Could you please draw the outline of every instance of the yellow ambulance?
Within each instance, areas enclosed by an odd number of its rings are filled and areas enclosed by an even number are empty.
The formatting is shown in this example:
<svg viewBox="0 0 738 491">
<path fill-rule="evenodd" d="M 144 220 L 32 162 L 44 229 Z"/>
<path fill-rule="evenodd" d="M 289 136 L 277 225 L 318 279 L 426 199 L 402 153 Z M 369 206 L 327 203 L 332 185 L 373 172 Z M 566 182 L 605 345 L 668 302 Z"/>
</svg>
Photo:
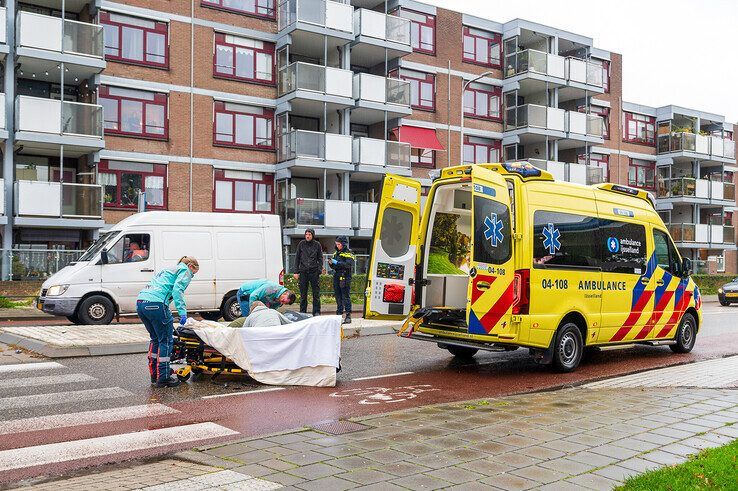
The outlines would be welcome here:
<svg viewBox="0 0 738 491">
<path fill-rule="evenodd" d="M 692 350 L 702 318 L 700 292 L 690 276 L 691 262 L 681 259 L 647 192 L 614 184 L 587 186 L 553 180 L 551 175 L 524 162 L 500 164 L 465 165 L 443 169 L 430 188 L 421 213 L 421 188 L 418 180 L 386 175 L 377 214 L 365 299 L 365 318 L 405 320 L 400 335 L 406 338 L 430 341 L 460 357 L 471 357 L 479 350 L 501 351 L 527 347 L 535 360 L 563 372 L 577 368 L 585 349 L 597 346 L 631 344 L 669 345 L 674 352 L 683 353 Z"/>
</svg>

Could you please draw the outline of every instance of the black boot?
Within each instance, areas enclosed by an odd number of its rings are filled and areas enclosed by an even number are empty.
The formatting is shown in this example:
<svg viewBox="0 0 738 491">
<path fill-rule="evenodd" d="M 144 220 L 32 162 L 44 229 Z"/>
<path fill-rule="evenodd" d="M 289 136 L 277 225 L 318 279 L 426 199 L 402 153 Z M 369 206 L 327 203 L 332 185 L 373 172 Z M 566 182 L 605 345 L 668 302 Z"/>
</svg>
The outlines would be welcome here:
<svg viewBox="0 0 738 491">
<path fill-rule="evenodd" d="M 168 377 L 170 378 L 161 379 L 156 383 L 156 387 L 159 388 L 176 387 L 180 385 L 181 384 L 180 380 L 176 377 Z"/>
<path fill-rule="evenodd" d="M 150 375 L 151 379 L 151 384 L 156 384 L 157 382 L 157 375 L 155 371 L 151 371 Z M 170 377 L 174 374 L 174 370 L 170 368 L 169 373 L 169 377 Z"/>
<path fill-rule="evenodd" d="M 351 324 L 351 316 L 349 312 L 345 317 L 343 321 L 343 324 Z"/>
</svg>

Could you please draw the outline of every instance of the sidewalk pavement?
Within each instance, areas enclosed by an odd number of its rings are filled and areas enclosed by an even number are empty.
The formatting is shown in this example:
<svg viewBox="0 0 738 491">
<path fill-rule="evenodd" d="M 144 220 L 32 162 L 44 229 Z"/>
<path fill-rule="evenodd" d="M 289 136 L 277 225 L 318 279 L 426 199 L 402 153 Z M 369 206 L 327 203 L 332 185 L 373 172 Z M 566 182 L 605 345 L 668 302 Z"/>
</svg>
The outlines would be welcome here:
<svg viewBox="0 0 738 491">
<path fill-rule="evenodd" d="M 148 352 L 149 336 L 143 324 L 112 324 L 103 326 L 54 325 L 34 326 L 0 327 L 0 342 L 28 350 L 52 358 L 111 355 Z M 351 337 L 394 333 L 394 327 L 398 326 L 398 322 L 370 320 L 356 317 L 351 324 L 343 325 L 344 337 Z"/>
<path fill-rule="evenodd" d="M 702 449 L 724 445 L 738 438 L 738 376 L 716 389 L 659 386 L 672 380 L 672 371 L 683 367 L 671 367 L 642 373 L 639 380 L 623 377 L 610 379 L 611 388 L 594 383 L 575 388 L 429 406 L 355 419 L 359 431 L 334 435 L 307 428 L 174 454 L 153 462 L 134 462 L 92 470 L 91 474 L 39 483 L 30 489 L 218 489 L 275 489 L 282 488 L 325 491 L 351 489 L 458 489 L 551 490 L 612 489 L 631 476 L 656 468 L 680 463 Z M 702 362 L 691 364 L 693 378 L 683 370 L 679 376 L 686 387 L 702 382 Z M 723 368 L 737 373 L 738 356 L 725 359 Z"/>
</svg>

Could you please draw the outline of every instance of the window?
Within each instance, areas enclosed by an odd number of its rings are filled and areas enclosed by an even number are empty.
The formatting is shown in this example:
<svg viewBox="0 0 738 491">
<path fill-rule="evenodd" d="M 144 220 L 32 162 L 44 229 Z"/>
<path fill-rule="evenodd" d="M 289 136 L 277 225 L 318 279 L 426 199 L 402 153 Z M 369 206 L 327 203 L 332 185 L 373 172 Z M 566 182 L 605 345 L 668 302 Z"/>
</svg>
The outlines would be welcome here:
<svg viewBox="0 0 738 491">
<path fill-rule="evenodd" d="M 267 213 L 273 212 L 273 176 L 257 172 L 232 171 L 228 170 L 216 170 L 214 188 L 214 211 L 221 212 Z"/>
<path fill-rule="evenodd" d="M 588 165 L 601 169 L 601 174 L 594 174 L 594 171 L 587 177 L 592 180 L 591 184 L 606 182 L 609 180 L 609 155 L 596 153 L 592 153 L 588 154 L 580 154 L 576 157 L 579 164 Z"/>
<path fill-rule="evenodd" d="M 233 146 L 247 148 L 274 149 L 273 134 L 273 111 L 262 108 L 216 101 L 214 104 L 215 114 L 213 141 L 215 145 Z"/>
<path fill-rule="evenodd" d="M 116 264 L 134 262 L 143 262 L 150 258 L 150 234 L 126 234 L 117 241 L 113 246 L 108 249 L 108 264 Z"/>
<path fill-rule="evenodd" d="M 411 148 L 411 153 L 410 160 L 412 166 L 423 167 L 428 167 L 432 168 L 435 167 L 435 151 L 428 149 Z"/>
<path fill-rule="evenodd" d="M 473 257 L 474 261 L 489 264 L 503 264 L 511 258 L 511 245 L 512 239 L 511 235 L 510 212 L 506 205 L 482 196 L 474 196 L 474 234 Z M 485 231 L 489 229 L 485 222 L 492 220 L 496 223 L 501 221 L 501 234 L 493 234 L 491 238 L 485 238 Z"/>
<path fill-rule="evenodd" d="M 258 16 L 272 19 L 276 19 L 275 0 L 202 0 L 201 3 L 204 6 L 219 8 L 233 12 Z"/>
<path fill-rule="evenodd" d="M 594 217 L 557 212 L 538 210 L 534 212 L 534 267 L 595 268 L 600 268 L 600 248 L 598 242 L 598 219 Z"/>
<path fill-rule="evenodd" d="M 399 10 L 399 16 L 411 21 L 411 45 L 414 52 L 425 53 L 435 55 L 435 16 L 405 9 Z"/>
<path fill-rule="evenodd" d="M 274 83 L 274 44 L 238 37 L 220 33 L 215 33 L 215 47 L 213 75 L 222 77 L 255 82 Z"/>
<path fill-rule="evenodd" d="M 435 75 L 426 73 L 407 70 L 400 70 L 400 79 L 410 82 L 411 90 L 411 104 L 412 108 L 433 111 L 435 110 Z"/>
<path fill-rule="evenodd" d="M 667 233 L 660 230 L 655 229 L 653 230 L 654 238 L 654 253 L 656 260 L 657 266 L 677 277 L 682 275 L 680 258 Z"/>
<path fill-rule="evenodd" d="M 501 121 L 501 88 L 476 83 L 472 83 L 466 89 L 464 95 L 464 112 L 465 116 Z"/>
<path fill-rule="evenodd" d="M 630 162 L 628 174 L 628 182 L 629 186 L 638 187 L 651 190 L 655 189 L 655 162 L 637 159 L 630 159 Z"/>
<path fill-rule="evenodd" d="M 137 209 L 139 192 L 145 193 L 145 209 L 166 209 L 166 165 L 156 164 L 102 160 L 99 165 L 99 182 L 104 188 L 104 208 L 114 208 Z"/>
<path fill-rule="evenodd" d="M 640 275 L 645 272 L 647 257 L 645 226 L 613 220 L 600 219 L 599 239 L 602 245 L 602 268 L 603 272 L 636 274 Z"/>
<path fill-rule="evenodd" d="M 625 112 L 624 117 L 625 121 L 624 136 L 623 140 L 627 142 L 640 143 L 655 146 L 655 117 L 648 116 L 634 113 Z"/>
<path fill-rule="evenodd" d="M 383 251 L 392 258 L 398 258 L 405 255 L 408 252 L 411 240 L 413 216 L 410 212 L 393 208 L 385 208 L 382 218 L 382 227 L 380 231 L 380 237 Z"/>
<path fill-rule="evenodd" d="M 501 35 L 499 34 L 464 26 L 463 31 L 463 61 L 480 65 L 497 68 L 501 67 Z"/>
<path fill-rule="evenodd" d="M 104 30 L 105 55 L 107 60 L 117 61 L 140 64 L 150 66 L 168 68 L 168 23 L 102 11 L 99 15 L 99 20 Z"/>
<path fill-rule="evenodd" d="M 486 163 L 499 162 L 500 160 L 501 141 L 474 137 L 465 137 L 463 158 L 464 156 L 464 164 Z"/>
<path fill-rule="evenodd" d="M 140 136 L 165 140 L 168 136 L 167 99 L 168 95 L 164 94 L 116 87 L 100 86 L 98 96 L 98 103 L 103 106 L 104 126 L 105 134 Z"/>
</svg>

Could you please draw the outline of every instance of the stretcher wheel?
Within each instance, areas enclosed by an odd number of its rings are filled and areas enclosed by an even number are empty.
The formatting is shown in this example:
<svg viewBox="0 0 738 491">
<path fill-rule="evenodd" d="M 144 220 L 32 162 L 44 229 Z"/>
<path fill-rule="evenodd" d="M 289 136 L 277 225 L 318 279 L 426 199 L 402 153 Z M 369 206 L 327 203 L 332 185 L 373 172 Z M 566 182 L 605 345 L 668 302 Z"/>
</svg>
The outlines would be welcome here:
<svg viewBox="0 0 738 491">
<path fill-rule="evenodd" d="M 177 374 L 177 378 L 182 382 L 186 382 L 187 381 L 191 378 L 192 374 L 192 372 L 189 372 L 185 375 L 181 375 Z"/>
<path fill-rule="evenodd" d="M 185 366 L 180 368 L 175 372 L 177 377 L 181 382 L 185 382 L 189 380 L 190 379 L 192 374 L 192 370 L 190 366 Z"/>
</svg>

